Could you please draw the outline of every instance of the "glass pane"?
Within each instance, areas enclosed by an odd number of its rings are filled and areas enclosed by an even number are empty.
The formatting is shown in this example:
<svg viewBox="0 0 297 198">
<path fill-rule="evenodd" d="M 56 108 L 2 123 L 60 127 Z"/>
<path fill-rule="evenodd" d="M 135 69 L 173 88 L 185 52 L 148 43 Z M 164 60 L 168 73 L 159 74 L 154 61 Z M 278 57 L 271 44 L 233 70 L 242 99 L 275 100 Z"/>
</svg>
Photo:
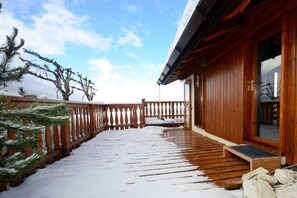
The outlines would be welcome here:
<svg viewBox="0 0 297 198">
<path fill-rule="evenodd" d="M 280 96 L 280 90 L 281 74 L 280 76 L 281 68 L 281 35 L 280 33 L 265 40 L 259 44 L 259 57 L 258 78 L 258 97 L 257 134 L 258 136 L 263 138 L 268 139 L 275 141 L 279 141 L 279 118 Z"/>
</svg>

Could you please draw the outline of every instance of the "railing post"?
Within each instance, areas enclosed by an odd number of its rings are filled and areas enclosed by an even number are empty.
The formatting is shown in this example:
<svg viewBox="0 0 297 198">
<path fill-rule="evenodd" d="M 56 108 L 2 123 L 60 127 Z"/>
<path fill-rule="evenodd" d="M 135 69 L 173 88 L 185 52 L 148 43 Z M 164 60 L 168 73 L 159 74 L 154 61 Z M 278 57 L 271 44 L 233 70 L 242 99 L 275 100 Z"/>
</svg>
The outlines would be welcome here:
<svg viewBox="0 0 297 198">
<path fill-rule="evenodd" d="M 145 107 L 143 103 L 140 107 L 140 123 L 141 127 L 140 125 L 141 128 L 145 127 L 146 123 L 145 122 L 145 114 L 144 110 L 146 109 L 144 109 Z"/>
<path fill-rule="evenodd" d="M 70 145 L 70 134 L 69 123 L 65 123 L 61 125 L 61 135 L 62 149 L 62 153 L 63 157 L 68 156 L 69 156 L 71 148 Z"/>
<path fill-rule="evenodd" d="M 96 133 L 95 128 L 95 119 L 96 121 L 95 116 L 95 108 L 93 104 L 92 104 L 90 105 L 89 106 L 90 122 L 90 134 L 91 138 L 94 138 L 96 134 L 94 133 Z"/>
</svg>

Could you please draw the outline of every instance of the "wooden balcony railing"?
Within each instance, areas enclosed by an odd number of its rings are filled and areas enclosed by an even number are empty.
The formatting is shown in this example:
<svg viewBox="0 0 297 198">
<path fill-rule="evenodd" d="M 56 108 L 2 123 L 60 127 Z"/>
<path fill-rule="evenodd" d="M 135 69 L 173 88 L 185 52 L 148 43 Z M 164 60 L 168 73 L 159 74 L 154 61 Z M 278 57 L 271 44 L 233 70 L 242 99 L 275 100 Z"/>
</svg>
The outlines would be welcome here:
<svg viewBox="0 0 297 198">
<path fill-rule="evenodd" d="M 169 118 L 173 119 L 178 118 L 183 118 L 184 116 L 184 102 L 182 101 L 145 101 L 143 98 L 142 102 L 144 105 L 145 113 L 145 117 L 150 117 L 165 118 Z"/>
<path fill-rule="evenodd" d="M 143 128 L 145 125 L 145 120 L 143 110 L 143 104 L 108 104 L 106 107 L 107 118 L 106 123 L 108 129 L 115 130 L 119 130 L 133 128 Z"/>
<path fill-rule="evenodd" d="M 42 150 L 45 155 L 45 161 L 38 167 L 42 167 L 46 163 L 53 163 L 61 158 L 69 155 L 71 150 L 80 146 L 80 144 L 96 136 L 96 135 L 104 130 L 119 130 L 133 128 L 141 128 L 145 126 L 145 117 L 158 117 L 159 115 L 163 118 L 178 118 L 183 117 L 183 102 L 179 101 L 171 102 L 153 102 L 155 101 L 146 102 L 143 99 L 143 102 L 138 104 L 99 104 L 91 103 L 65 102 L 72 110 L 71 121 L 62 125 L 46 126 L 42 132 L 36 148 L 30 148 L 26 149 L 26 153 L 29 157 L 35 150 Z M 64 102 L 66 101 L 55 100 L 33 99 L 17 97 L 8 97 L 12 106 L 23 107 L 29 106 L 33 104 L 46 105 Z M 15 133 L 10 130 L 7 134 L 8 139 L 15 139 Z M 13 154 L 10 149 L 5 149 L 8 151 L 1 156 Z M 0 185 L 0 192 L 1 190 L 1 183 Z"/>
</svg>

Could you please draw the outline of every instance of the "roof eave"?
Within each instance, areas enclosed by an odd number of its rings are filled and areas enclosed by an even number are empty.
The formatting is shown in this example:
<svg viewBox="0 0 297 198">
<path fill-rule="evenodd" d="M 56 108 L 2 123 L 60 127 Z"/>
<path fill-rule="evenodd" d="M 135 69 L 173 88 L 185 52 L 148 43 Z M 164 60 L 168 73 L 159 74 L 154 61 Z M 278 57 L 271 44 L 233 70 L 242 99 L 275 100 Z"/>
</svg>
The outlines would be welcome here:
<svg viewBox="0 0 297 198">
<path fill-rule="evenodd" d="M 237 3 L 237 1 L 225 2 L 227 1 L 209 0 L 200 0 L 193 13 L 189 21 L 177 43 L 170 56 L 158 80 L 157 84 L 159 85 L 163 84 L 164 85 L 171 83 L 170 77 L 179 66 L 186 57 L 201 41 L 205 35 L 217 21 L 233 7 L 233 5 Z"/>
</svg>

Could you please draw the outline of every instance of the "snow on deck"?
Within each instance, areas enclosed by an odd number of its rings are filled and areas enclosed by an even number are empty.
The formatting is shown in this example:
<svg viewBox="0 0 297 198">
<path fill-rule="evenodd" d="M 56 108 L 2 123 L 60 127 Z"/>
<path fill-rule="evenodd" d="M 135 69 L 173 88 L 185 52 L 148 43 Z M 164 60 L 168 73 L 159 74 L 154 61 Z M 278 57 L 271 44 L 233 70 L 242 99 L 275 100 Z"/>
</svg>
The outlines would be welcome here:
<svg viewBox="0 0 297 198">
<path fill-rule="evenodd" d="M 140 197 L 145 198 L 160 197 L 164 198 L 168 197 L 172 198 L 187 197 L 223 197 L 227 198 L 238 197 L 242 197 L 242 193 L 240 190 L 234 191 L 228 191 L 207 183 L 191 183 L 205 179 L 195 167 L 189 163 L 182 157 L 178 159 L 168 157 L 164 158 L 165 153 L 169 151 L 174 151 L 174 153 L 181 153 L 181 149 L 177 147 L 175 143 L 166 140 L 162 133 L 163 128 L 159 127 L 146 127 L 143 129 L 135 129 L 120 131 L 105 131 L 99 134 L 93 139 L 83 144 L 77 149 L 71 152 L 70 156 L 62 159 L 50 165 L 27 178 L 24 183 L 17 187 L 10 187 L 7 191 L 0 193 L 0 198 L 66 198 L 79 198 L 84 197 L 93 198 L 126 198 Z M 175 174 L 163 174 L 165 169 L 167 173 L 171 172 Z"/>
</svg>

